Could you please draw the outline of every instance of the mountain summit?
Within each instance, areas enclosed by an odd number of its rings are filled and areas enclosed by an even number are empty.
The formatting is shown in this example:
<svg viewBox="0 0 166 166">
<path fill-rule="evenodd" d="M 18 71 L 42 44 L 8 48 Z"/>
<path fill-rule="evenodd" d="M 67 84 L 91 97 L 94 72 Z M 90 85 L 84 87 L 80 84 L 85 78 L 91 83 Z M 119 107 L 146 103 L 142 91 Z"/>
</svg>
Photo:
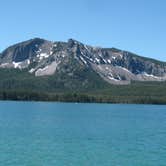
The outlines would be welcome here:
<svg viewBox="0 0 166 166">
<path fill-rule="evenodd" d="M 25 70 L 33 75 L 37 77 L 46 76 L 61 75 L 65 75 L 68 77 L 75 77 L 76 74 L 78 79 L 85 79 L 94 79 L 93 76 L 99 77 L 103 81 L 112 84 L 130 84 L 131 81 L 166 81 L 166 63 L 152 59 L 139 56 L 127 51 L 120 50 L 115 48 L 107 48 L 93 47 L 82 43 L 73 39 L 70 39 L 66 42 L 54 42 L 38 38 L 36 38 L 11 46 L 3 51 L 0 55 L 0 68 L 17 68 L 21 70 Z M 79 73 L 82 73 L 83 70 L 86 76 L 80 74 L 80 78 L 79 77 Z"/>
</svg>

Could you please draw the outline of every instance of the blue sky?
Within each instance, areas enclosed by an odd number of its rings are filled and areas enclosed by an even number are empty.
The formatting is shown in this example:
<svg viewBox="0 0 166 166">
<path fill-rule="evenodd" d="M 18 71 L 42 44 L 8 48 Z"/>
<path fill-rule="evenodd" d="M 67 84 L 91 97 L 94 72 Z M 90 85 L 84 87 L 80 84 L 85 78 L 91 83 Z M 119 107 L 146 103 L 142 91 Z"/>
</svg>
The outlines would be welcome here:
<svg viewBox="0 0 166 166">
<path fill-rule="evenodd" d="M 124 50 L 128 50 L 136 53 L 140 55 L 158 59 L 161 60 L 166 61 L 166 51 L 165 47 L 166 43 L 165 41 L 166 37 L 166 0 L 1 0 L 0 3 L 1 8 L 0 13 L 0 19 L 1 23 L 0 28 L 0 51 L 12 44 L 32 38 L 39 37 L 55 41 L 65 41 L 70 38 L 73 38 L 90 45 L 106 47 L 116 47 Z"/>
</svg>

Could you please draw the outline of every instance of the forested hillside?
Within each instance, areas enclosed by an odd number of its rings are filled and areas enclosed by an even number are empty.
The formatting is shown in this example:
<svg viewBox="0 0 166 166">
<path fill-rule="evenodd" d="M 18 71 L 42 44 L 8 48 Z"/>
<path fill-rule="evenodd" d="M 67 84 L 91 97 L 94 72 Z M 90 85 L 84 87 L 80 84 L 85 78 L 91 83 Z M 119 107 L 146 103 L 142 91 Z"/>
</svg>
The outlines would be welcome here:
<svg viewBox="0 0 166 166">
<path fill-rule="evenodd" d="M 40 77 L 36 77 L 32 74 L 28 73 L 26 70 L 22 71 L 18 69 L 0 69 L 0 100 L 16 100 L 53 101 L 78 102 L 97 102 L 120 103 L 141 103 L 162 104 L 166 104 L 166 82 L 133 82 L 129 85 L 111 85 L 106 82 L 101 82 L 100 77 L 96 74 L 95 79 L 92 80 L 88 80 L 89 77 L 78 80 L 76 72 L 74 77 L 67 78 L 67 76 L 62 77 L 62 75 L 54 75 L 50 77 L 46 76 Z M 80 79 L 80 75 L 86 76 L 84 72 L 88 72 L 83 70 L 82 73 L 78 73 Z M 66 80 L 68 80 L 68 84 L 66 84 Z M 94 78 L 94 73 L 89 73 L 92 74 Z"/>
</svg>

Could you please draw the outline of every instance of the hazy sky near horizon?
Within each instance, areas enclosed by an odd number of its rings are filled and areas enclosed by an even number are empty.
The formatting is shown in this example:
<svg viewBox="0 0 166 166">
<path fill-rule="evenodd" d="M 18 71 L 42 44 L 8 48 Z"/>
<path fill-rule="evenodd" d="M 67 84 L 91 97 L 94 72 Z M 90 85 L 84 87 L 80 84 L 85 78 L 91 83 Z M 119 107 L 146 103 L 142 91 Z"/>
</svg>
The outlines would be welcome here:
<svg viewBox="0 0 166 166">
<path fill-rule="evenodd" d="M 137 54 L 166 61 L 166 51 L 165 47 L 166 31 L 166 0 L 1 0 L 0 3 L 1 8 L 0 11 L 0 51 L 13 44 L 26 40 L 37 37 L 55 41 L 65 41 L 70 38 L 73 38 L 89 45 L 105 47 L 115 47 L 137 53 Z"/>
</svg>

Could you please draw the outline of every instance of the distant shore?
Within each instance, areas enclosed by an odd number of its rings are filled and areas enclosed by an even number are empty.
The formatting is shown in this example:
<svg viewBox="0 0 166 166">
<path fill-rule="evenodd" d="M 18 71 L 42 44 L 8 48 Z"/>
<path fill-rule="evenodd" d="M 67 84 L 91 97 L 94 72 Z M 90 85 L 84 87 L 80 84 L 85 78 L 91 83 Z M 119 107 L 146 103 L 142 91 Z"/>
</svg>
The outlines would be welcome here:
<svg viewBox="0 0 166 166">
<path fill-rule="evenodd" d="M 11 90 L 13 91 L 6 91 L 0 92 L 0 100 L 3 101 L 7 100 L 10 101 L 30 101 L 57 102 L 63 102 L 90 103 L 101 103 L 120 104 L 155 104 L 166 105 L 166 101 L 165 98 L 160 97 L 156 96 L 120 96 L 98 95 L 82 93 L 53 93 L 35 92 L 19 91 L 15 91 Z"/>
</svg>

